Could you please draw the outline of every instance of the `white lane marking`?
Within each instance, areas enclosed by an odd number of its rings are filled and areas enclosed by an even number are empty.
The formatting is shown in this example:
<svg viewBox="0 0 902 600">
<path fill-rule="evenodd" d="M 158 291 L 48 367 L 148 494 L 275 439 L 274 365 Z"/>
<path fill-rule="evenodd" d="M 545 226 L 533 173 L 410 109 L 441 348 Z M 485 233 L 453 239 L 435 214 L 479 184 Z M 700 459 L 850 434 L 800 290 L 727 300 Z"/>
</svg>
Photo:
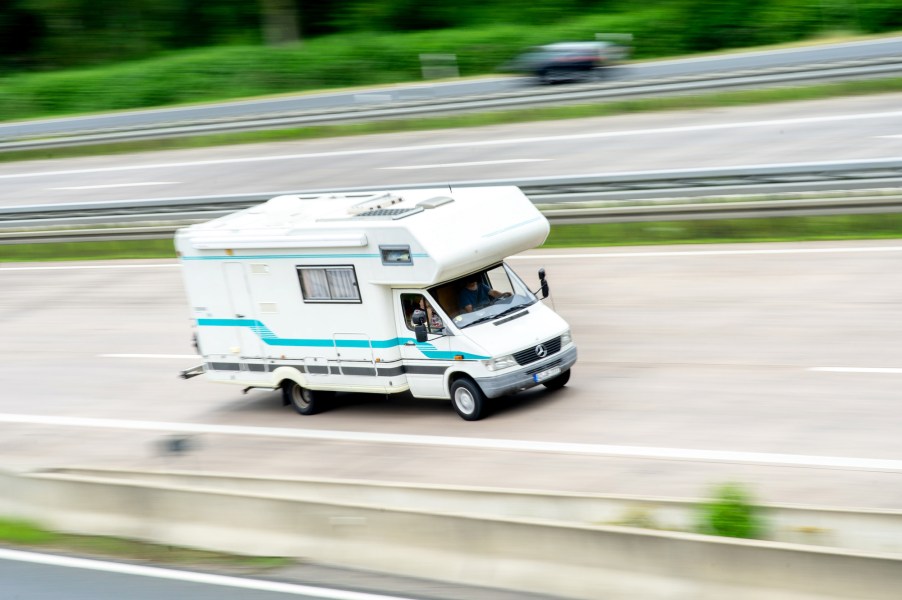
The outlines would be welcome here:
<svg viewBox="0 0 902 600">
<path fill-rule="evenodd" d="M 588 455 L 629 458 L 763 464 L 785 466 L 902 471 L 902 460 L 713 450 L 558 442 L 503 439 L 471 438 L 366 432 L 292 429 L 284 428 L 91 418 L 15 414 L 0 414 L 0 422 L 33 425 L 173 432 L 175 433 L 213 434 L 294 439 L 303 439 L 493 450 Z"/>
<path fill-rule="evenodd" d="M 167 182 L 142 182 L 128 183 L 114 184 L 64 187 L 48 188 L 52 190 L 80 190 L 105 189 L 127 187 L 155 186 L 164 185 L 171 185 L 181 183 L 177 182 L 165 181 Z"/>
<path fill-rule="evenodd" d="M 191 355 L 175 354 L 99 354 L 98 357 L 105 358 L 127 358 L 150 359 L 198 359 L 203 358 L 196 354 Z"/>
<path fill-rule="evenodd" d="M 137 576 L 149 577 L 218 586 L 297 595 L 304 595 L 331 600 L 407 600 L 402 597 L 373 594 L 316 587 L 312 586 L 243 578 L 122 563 L 45 554 L 0 548 L 0 559 L 5 560 L 61 567 L 74 568 Z"/>
<path fill-rule="evenodd" d="M 848 367 L 814 367 L 809 369 L 810 371 L 821 372 L 846 373 L 865 373 L 888 374 L 902 374 L 902 368 L 870 368 Z"/>
<path fill-rule="evenodd" d="M 846 247 L 824 248 L 791 248 L 769 249 L 690 251 L 631 252 L 611 253 L 548 254 L 522 254 L 509 257 L 509 259 L 531 260 L 536 259 L 583 259 L 606 258 L 659 257 L 696 256 L 762 255 L 803 254 L 831 253 L 894 252 L 902 251 L 902 246 L 876 246 L 872 247 Z"/>
<path fill-rule="evenodd" d="M 510 159 L 506 160 L 497 160 L 489 161 L 467 162 L 422 165 L 384 167 L 380 169 L 387 170 L 413 170 L 422 169 L 449 168 L 467 166 L 478 166 L 504 164 L 547 161 L 552 159 Z"/>
<path fill-rule="evenodd" d="M 723 130 L 839 122 L 902 117 L 902 110 L 848 115 L 835 115 L 697 125 L 586 133 L 551 136 L 480 140 L 411 146 L 402 145 L 378 148 L 266 156 L 255 156 L 167 163 L 133 164 L 114 167 L 103 167 L 52 171 L 18 172 L 0 175 L 0 179 L 6 179 L 96 173 L 104 173 L 169 168 L 177 168 L 276 161 L 392 153 L 419 153 L 445 149 L 534 144 L 545 144 L 556 141 L 595 139 Z"/>
<path fill-rule="evenodd" d="M 113 264 L 91 265 L 64 265 L 42 266 L 1 267 L 0 271 L 33 271 L 56 270 L 104 269 L 113 268 L 163 268 L 180 267 L 180 263 L 170 263 L 166 264 Z"/>
</svg>

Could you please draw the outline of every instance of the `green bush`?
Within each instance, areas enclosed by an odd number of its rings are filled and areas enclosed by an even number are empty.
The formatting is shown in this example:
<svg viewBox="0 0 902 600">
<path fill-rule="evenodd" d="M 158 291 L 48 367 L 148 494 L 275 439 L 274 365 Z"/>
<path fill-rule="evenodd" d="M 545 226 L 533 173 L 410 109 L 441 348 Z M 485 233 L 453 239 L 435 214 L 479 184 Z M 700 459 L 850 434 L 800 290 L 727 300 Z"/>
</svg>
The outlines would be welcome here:
<svg viewBox="0 0 902 600">
<path fill-rule="evenodd" d="M 743 486 L 733 483 L 727 483 L 716 488 L 710 501 L 702 505 L 702 513 L 700 527 L 702 533 L 728 537 L 747 538 L 756 538 L 764 531 L 763 522 L 758 510 L 753 504 L 751 495 Z"/>
<path fill-rule="evenodd" d="M 26 521 L 11 519 L 4 519 L 0 518 L 0 541 L 18 544 L 40 544 L 50 542 L 55 538 L 54 534 L 42 529 L 36 525 Z"/>
</svg>

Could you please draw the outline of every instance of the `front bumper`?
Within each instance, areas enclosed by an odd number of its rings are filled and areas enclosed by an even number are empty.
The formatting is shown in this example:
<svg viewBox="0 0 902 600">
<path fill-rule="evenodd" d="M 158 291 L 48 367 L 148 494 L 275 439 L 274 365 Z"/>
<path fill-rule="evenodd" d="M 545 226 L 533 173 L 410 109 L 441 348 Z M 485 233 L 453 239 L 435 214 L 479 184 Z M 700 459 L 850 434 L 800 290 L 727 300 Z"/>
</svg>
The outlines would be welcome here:
<svg viewBox="0 0 902 600">
<path fill-rule="evenodd" d="M 484 378 L 475 378 L 487 398 L 494 398 L 528 389 L 542 383 L 535 381 L 534 375 L 541 372 L 558 366 L 562 373 L 575 364 L 577 357 L 577 347 L 572 343 L 569 348 L 566 348 L 550 357 L 541 361 L 532 363 L 515 371 Z"/>
</svg>

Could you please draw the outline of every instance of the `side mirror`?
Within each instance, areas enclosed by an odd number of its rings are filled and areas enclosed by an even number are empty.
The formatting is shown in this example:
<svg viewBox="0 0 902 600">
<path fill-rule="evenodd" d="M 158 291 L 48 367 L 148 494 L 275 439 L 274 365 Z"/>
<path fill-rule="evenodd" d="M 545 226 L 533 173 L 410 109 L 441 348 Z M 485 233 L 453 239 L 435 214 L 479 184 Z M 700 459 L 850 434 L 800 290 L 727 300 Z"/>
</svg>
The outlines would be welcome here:
<svg viewBox="0 0 902 600">
<path fill-rule="evenodd" d="M 414 325 L 414 329 L 416 340 L 417 342 L 422 343 L 427 341 L 426 316 L 426 312 L 420 309 L 415 309 L 412 315 L 412 321 Z"/>
<path fill-rule="evenodd" d="M 549 286 L 545 278 L 545 271 L 543 267 L 538 270 L 538 275 L 540 283 L 540 286 L 543 298 L 547 298 L 549 294 Z"/>
</svg>

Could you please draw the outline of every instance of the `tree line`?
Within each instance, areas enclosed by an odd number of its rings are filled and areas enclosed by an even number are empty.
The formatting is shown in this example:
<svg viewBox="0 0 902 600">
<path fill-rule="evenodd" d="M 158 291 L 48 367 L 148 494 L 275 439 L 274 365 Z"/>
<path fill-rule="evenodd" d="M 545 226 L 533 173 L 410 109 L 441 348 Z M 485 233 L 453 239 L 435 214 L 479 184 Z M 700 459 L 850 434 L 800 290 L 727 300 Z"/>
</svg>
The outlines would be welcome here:
<svg viewBox="0 0 902 600">
<path fill-rule="evenodd" d="M 533 0 L 527 3 L 494 0 L 127 0 L 5 0 L 0 3 L 0 69 L 4 72 L 63 69 L 145 58 L 189 48 L 227 45 L 296 44 L 313 37 L 340 33 L 369 32 L 402 32 L 504 25 L 534 26 L 595 14 L 626 15 L 653 7 L 658 8 L 662 24 L 647 23 L 647 36 L 660 29 L 668 32 L 674 52 L 689 52 L 796 40 L 823 32 L 873 33 L 902 28 L 902 4 L 896 0 L 580 0 Z"/>
</svg>

